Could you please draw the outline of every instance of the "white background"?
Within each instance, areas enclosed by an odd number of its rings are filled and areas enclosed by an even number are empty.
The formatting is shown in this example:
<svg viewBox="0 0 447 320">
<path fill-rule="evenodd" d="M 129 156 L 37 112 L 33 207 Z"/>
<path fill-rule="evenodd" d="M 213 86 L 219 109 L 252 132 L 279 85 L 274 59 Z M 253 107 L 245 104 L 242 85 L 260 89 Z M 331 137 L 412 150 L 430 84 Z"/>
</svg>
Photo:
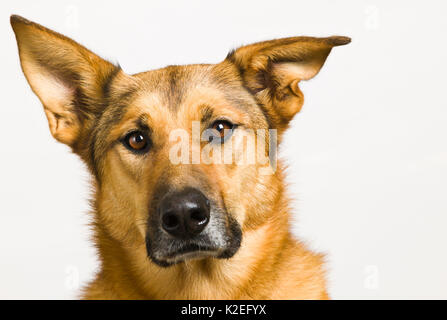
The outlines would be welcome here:
<svg viewBox="0 0 447 320">
<path fill-rule="evenodd" d="M 9 15 L 15 13 L 68 35 L 104 57 L 119 62 L 126 72 L 133 73 L 172 64 L 220 62 L 229 50 L 242 44 L 279 37 L 302 35 L 323 36 L 338 34 L 353 37 L 350 45 L 334 49 L 319 76 L 302 86 L 306 99 L 303 110 L 295 119 L 282 147 L 282 155 L 289 164 L 290 191 L 295 199 L 296 234 L 307 241 L 310 247 L 328 254 L 329 291 L 333 298 L 447 298 L 447 187 L 446 18 L 447 3 L 441 1 L 328 1 L 127 1 L 0 1 L 1 80 L 0 135 L 0 298 L 75 298 L 78 286 L 91 279 L 97 264 L 88 226 L 89 177 L 81 161 L 66 148 L 51 138 L 41 105 L 29 88 L 21 71 L 14 36 L 9 24 Z"/>
</svg>

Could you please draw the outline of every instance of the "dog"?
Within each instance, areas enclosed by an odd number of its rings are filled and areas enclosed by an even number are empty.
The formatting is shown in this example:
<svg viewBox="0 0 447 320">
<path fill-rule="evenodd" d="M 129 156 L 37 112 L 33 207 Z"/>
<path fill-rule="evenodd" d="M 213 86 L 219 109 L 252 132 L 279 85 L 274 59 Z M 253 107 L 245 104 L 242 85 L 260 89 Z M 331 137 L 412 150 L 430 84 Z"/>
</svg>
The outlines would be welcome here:
<svg viewBox="0 0 447 320">
<path fill-rule="evenodd" d="M 94 191 L 92 203 L 92 224 L 95 244 L 100 258 L 100 268 L 94 279 L 83 288 L 81 297 L 85 299 L 328 299 L 323 255 L 309 250 L 290 232 L 290 206 L 284 181 L 284 165 L 270 154 L 271 147 L 280 143 L 290 121 L 303 105 L 303 94 L 298 86 L 300 82 L 313 78 L 320 70 L 333 47 L 349 44 L 351 38 L 339 36 L 321 38 L 309 37 L 291 37 L 255 43 L 232 50 L 221 63 L 175 66 L 129 75 L 119 66 L 106 61 L 73 40 L 14 14 L 10 20 L 16 37 L 22 70 L 33 91 L 42 103 L 52 137 L 66 145 L 85 162 L 91 174 Z M 264 143 L 259 150 L 269 163 L 232 161 L 248 144 L 248 131 L 263 132 Z M 231 145 L 228 163 L 213 157 L 218 151 L 209 151 L 211 161 L 205 161 L 203 149 L 216 150 Z"/>
</svg>

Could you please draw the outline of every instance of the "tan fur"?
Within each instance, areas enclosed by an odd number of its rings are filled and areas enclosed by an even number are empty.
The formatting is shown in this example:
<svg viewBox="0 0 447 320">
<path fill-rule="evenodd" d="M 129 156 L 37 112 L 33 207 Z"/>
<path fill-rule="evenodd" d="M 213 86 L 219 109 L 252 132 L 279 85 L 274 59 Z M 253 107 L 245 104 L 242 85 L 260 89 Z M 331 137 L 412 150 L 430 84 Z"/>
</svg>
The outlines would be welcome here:
<svg viewBox="0 0 447 320">
<path fill-rule="evenodd" d="M 171 164 L 168 152 L 175 142 L 168 139 L 171 132 L 179 127 L 191 133 L 191 123 L 208 110 L 241 124 L 241 132 L 247 128 L 278 129 L 279 141 L 290 120 L 301 108 L 304 99 L 297 83 L 311 78 L 318 73 L 332 47 L 348 43 L 350 39 L 343 37 L 316 38 L 302 37 L 274 40 L 243 47 L 230 54 L 225 61 L 215 65 L 174 66 L 133 75 L 128 75 L 70 39 L 17 16 L 11 16 L 11 22 L 17 38 L 22 68 L 33 90 L 43 103 L 52 134 L 58 140 L 69 145 L 87 164 L 95 179 L 93 230 L 101 267 L 95 279 L 84 288 L 82 297 L 86 299 L 328 299 L 322 255 L 311 252 L 290 233 L 289 200 L 285 190 L 283 166 L 280 162 L 274 175 L 260 175 L 260 164 L 241 165 L 229 164 Z M 161 182 L 179 187 L 196 186 L 206 180 L 209 194 L 230 212 L 242 228 L 242 244 L 234 256 L 228 259 L 206 258 L 186 261 L 166 268 L 156 265 L 148 258 L 145 241 L 148 206 Z M 134 127 L 137 118 L 151 129 L 153 147 L 147 156 L 137 157 L 117 142 L 123 134 Z M 199 141 L 191 141 L 192 146 L 205 145 Z"/>
</svg>

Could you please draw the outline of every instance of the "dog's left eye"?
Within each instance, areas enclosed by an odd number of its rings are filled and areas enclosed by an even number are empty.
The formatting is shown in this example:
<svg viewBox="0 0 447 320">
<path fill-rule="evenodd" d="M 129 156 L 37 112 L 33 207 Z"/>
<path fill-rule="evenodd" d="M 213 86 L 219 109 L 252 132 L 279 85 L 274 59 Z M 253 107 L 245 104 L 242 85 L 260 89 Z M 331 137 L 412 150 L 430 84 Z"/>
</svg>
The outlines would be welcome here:
<svg viewBox="0 0 447 320">
<path fill-rule="evenodd" d="M 236 126 L 232 123 L 226 120 L 217 120 L 219 121 L 215 121 L 210 128 L 214 131 L 214 135 L 221 139 L 219 141 L 223 142 L 231 136 L 235 127 Z"/>
<path fill-rule="evenodd" d="M 149 139 L 146 134 L 140 131 L 134 131 L 126 135 L 123 142 L 126 147 L 130 150 L 135 152 L 140 153 L 146 152 L 149 148 Z"/>
</svg>

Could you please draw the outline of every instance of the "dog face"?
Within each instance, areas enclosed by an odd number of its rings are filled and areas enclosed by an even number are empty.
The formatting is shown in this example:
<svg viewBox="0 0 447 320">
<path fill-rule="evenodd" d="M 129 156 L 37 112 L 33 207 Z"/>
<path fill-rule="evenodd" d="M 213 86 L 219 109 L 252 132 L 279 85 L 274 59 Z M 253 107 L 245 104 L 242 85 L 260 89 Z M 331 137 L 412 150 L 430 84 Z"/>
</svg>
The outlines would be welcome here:
<svg viewBox="0 0 447 320">
<path fill-rule="evenodd" d="M 350 40 L 344 37 L 315 38 L 299 37 L 268 41 L 242 47 L 230 53 L 223 62 L 213 65 L 170 66 L 162 69 L 129 75 L 68 38 L 14 15 L 11 22 L 17 38 L 22 68 L 31 87 L 42 102 L 52 135 L 59 141 L 68 145 L 83 159 L 96 179 L 96 224 L 125 247 L 145 245 L 148 255 L 155 264 L 164 267 L 190 259 L 211 257 L 228 259 L 236 253 L 241 244 L 243 232 L 270 218 L 261 209 L 274 199 L 275 195 L 268 192 L 276 177 L 271 152 L 292 118 L 300 109 L 303 103 L 303 96 L 298 86 L 299 81 L 311 79 L 317 74 L 333 46 L 347 44 Z M 240 161 L 254 154 L 254 161 Z"/>
</svg>

